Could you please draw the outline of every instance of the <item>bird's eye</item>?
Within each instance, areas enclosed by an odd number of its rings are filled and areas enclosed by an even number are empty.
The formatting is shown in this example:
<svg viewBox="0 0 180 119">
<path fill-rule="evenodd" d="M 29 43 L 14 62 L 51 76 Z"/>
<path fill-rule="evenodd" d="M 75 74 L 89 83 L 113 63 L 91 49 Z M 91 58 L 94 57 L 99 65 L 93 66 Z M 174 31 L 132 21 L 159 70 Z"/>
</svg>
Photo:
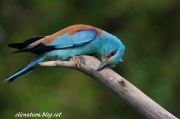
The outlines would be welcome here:
<svg viewBox="0 0 180 119">
<path fill-rule="evenodd" d="M 109 58 L 115 55 L 117 51 L 117 50 L 113 51 L 107 56 Z"/>
<path fill-rule="evenodd" d="M 111 52 L 111 56 L 115 55 L 117 51 L 116 49 L 115 51 Z"/>
</svg>

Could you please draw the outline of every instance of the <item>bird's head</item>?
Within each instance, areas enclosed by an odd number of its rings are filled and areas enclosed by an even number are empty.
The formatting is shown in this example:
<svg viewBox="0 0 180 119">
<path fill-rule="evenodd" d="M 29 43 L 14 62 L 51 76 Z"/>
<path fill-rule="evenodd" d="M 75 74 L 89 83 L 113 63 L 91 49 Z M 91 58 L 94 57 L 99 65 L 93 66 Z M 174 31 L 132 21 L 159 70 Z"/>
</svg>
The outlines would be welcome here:
<svg viewBox="0 0 180 119">
<path fill-rule="evenodd" d="M 121 42 L 122 41 L 115 43 L 107 44 L 103 50 L 103 52 L 101 54 L 101 61 L 102 61 L 98 68 L 97 69 L 98 72 L 100 70 L 107 66 L 111 67 L 115 67 L 118 63 L 118 62 L 122 62 L 122 60 L 123 62 L 122 57 L 124 53 L 125 47 Z"/>
</svg>

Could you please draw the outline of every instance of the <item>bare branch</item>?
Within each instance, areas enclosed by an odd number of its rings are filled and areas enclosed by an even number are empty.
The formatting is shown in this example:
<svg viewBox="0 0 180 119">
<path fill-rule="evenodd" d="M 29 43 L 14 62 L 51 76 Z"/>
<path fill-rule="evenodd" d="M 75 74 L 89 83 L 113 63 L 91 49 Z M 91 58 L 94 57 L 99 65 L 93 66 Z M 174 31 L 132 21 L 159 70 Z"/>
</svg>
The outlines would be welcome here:
<svg viewBox="0 0 180 119">
<path fill-rule="evenodd" d="M 163 108 L 147 96 L 137 88 L 125 79 L 115 72 L 109 68 L 107 67 L 100 71 L 96 71 L 97 67 L 99 66 L 100 62 L 99 60 L 93 57 L 89 56 L 82 56 L 86 59 L 85 61 L 85 65 L 82 64 L 80 68 L 76 67 L 76 65 L 72 59 L 69 60 L 71 61 L 62 61 L 56 60 L 58 61 L 53 61 L 41 62 L 40 65 L 43 66 L 56 66 L 60 67 L 73 68 L 78 70 L 88 75 L 105 85 L 109 88 L 114 92 L 132 107 L 146 117 L 146 118 L 151 119 L 177 119 L 177 118 Z"/>
</svg>

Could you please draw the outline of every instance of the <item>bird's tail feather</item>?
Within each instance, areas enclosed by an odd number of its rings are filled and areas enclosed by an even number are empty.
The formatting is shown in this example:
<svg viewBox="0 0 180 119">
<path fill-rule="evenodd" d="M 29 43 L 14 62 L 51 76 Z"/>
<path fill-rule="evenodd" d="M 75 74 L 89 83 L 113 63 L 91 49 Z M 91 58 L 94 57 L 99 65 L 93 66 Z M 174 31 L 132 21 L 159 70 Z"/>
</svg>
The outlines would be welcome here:
<svg viewBox="0 0 180 119">
<path fill-rule="evenodd" d="M 4 80 L 4 84 L 6 82 L 10 83 L 11 82 L 17 78 L 21 77 L 28 73 L 39 66 L 38 63 L 42 61 L 43 61 L 43 56 L 41 55 L 37 55 L 29 64 L 17 71 L 13 74 L 8 77 Z"/>
</svg>

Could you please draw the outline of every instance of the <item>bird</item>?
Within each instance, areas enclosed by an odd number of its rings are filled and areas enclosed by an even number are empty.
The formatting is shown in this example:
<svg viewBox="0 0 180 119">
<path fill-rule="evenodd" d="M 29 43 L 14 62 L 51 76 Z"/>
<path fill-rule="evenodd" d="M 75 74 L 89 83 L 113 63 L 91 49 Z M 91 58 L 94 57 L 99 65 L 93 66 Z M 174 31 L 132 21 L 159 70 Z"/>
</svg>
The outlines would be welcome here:
<svg viewBox="0 0 180 119">
<path fill-rule="evenodd" d="M 124 54 L 125 47 L 121 41 L 120 39 L 119 39 L 115 36 L 103 30 L 93 26 L 82 24 L 76 24 L 71 26 L 70 26 L 63 29 L 50 35 L 44 36 L 35 36 L 21 43 L 12 43 L 7 45 L 12 48 L 16 48 L 17 50 L 11 53 L 29 52 L 35 54 L 36 54 L 35 58 L 28 64 L 5 79 L 4 82 L 8 82 L 9 83 L 13 81 L 18 78 L 19 78 L 28 73 L 34 69 L 38 67 L 40 62 L 48 61 L 51 58 L 59 58 L 57 59 L 64 61 L 68 61 L 72 57 L 77 65 L 82 62 L 79 62 L 78 58 L 81 59 L 80 56 L 85 55 L 96 54 L 100 57 L 101 61 L 101 62 L 97 69 L 95 70 L 99 71 L 106 67 L 107 66 L 111 67 L 115 67 L 118 63 L 119 62 L 123 62 L 122 57 Z"/>
</svg>

